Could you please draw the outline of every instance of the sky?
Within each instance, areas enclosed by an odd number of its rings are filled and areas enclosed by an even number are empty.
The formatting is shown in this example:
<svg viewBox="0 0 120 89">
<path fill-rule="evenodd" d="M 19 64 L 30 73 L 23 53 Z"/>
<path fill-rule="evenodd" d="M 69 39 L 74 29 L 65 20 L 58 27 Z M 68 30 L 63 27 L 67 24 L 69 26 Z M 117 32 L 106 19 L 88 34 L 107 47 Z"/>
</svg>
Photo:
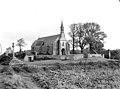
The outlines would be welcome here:
<svg viewBox="0 0 120 89">
<path fill-rule="evenodd" d="M 16 44 L 18 39 L 23 38 L 25 41 L 27 45 L 22 49 L 25 50 L 30 50 L 33 42 L 40 37 L 48 36 L 58 34 L 60 33 L 60 28 L 61 20 L 63 20 L 64 28 L 66 36 L 66 37 L 69 41 L 70 38 L 68 34 L 70 30 L 69 26 L 74 23 L 96 22 L 97 23 L 101 26 L 101 31 L 103 31 L 107 34 L 107 38 L 105 40 L 104 48 L 107 49 L 120 49 L 120 40 L 119 42 L 120 34 L 120 4 L 119 0 L 0 0 L 0 43 L 2 47 L 2 52 L 3 52 L 7 49 L 5 48 L 11 47 L 13 42 Z M 19 47 L 15 46 L 15 51 L 19 51 Z"/>
</svg>

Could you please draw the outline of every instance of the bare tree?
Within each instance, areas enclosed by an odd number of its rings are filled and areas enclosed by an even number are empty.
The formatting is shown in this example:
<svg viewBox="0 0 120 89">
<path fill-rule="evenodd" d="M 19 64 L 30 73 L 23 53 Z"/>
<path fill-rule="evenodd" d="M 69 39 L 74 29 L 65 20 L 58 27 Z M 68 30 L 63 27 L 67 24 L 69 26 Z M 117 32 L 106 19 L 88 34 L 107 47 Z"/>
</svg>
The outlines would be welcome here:
<svg viewBox="0 0 120 89">
<path fill-rule="evenodd" d="M 73 52 L 74 55 L 74 51 L 76 40 L 75 42 L 76 38 L 75 40 L 77 30 L 76 27 L 77 24 L 71 24 L 70 27 L 70 32 L 68 33 L 72 39 L 68 41 L 72 44 Z"/>
<path fill-rule="evenodd" d="M 77 30 L 77 35 L 78 39 L 77 43 L 78 41 L 78 45 L 81 49 L 81 53 L 83 53 L 83 51 L 86 45 L 88 44 L 86 40 L 86 28 L 85 30 L 82 23 L 78 23 L 76 26 Z"/>
<path fill-rule="evenodd" d="M 22 38 L 18 40 L 17 41 L 17 47 L 18 45 L 20 49 L 20 53 L 22 50 L 22 46 L 23 48 L 26 44 L 23 38 Z"/>
</svg>

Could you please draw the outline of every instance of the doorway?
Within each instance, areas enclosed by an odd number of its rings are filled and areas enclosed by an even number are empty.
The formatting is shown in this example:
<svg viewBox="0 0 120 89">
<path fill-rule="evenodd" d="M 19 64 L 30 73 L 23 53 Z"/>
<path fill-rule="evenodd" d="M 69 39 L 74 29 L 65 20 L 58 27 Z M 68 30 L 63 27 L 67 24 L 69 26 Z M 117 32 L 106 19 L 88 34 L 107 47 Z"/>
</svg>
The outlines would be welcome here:
<svg viewBox="0 0 120 89">
<path fill-rule="evenodd" d="M 64 48 L 60 51 L 62 51 L 62 55 L 65 55 L 65 49 Z"/>
<path fill-rule="evenodd" d="M 32 57 L 28 57 L 30 63 L 32 61 Z"/>
</svg>

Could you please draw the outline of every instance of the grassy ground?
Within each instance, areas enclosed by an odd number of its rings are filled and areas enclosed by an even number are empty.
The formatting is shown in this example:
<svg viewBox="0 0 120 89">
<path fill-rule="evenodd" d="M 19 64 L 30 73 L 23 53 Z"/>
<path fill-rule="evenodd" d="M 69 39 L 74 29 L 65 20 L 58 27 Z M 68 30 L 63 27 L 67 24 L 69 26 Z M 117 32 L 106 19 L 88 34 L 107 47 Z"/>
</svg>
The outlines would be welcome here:
<svg viewBox="0 0 120 89">
<path fill-rule="evenodd" d="M 39 61 L 23 64 L 19 64 L 12 66 L 0 66 L 0 89 L 120 89 L 120 63 L 119 61 L 103 60 L 105 59 L 91 58 L 85 62 L 83 61 L 85 60 L 64 61 L 56 60 L 58 61 L 53 60 L 49 61 Z"/>
<path fill-rule="evenodd" d="M 72 63 L 85 62 L 92 62 L 105 61 L 111 60 L 112 59 L 99 58 L 88 58 L 86 61 L 83 57 L 83 59 L 77 60 L 47 60 L 43 61 L 45 60 L 31 62 L 27 62 L 28 65 L 35 65 L 40 66 L 46 64 L 53 64 L 58 63 L 65 64 Z"/>
</svg>

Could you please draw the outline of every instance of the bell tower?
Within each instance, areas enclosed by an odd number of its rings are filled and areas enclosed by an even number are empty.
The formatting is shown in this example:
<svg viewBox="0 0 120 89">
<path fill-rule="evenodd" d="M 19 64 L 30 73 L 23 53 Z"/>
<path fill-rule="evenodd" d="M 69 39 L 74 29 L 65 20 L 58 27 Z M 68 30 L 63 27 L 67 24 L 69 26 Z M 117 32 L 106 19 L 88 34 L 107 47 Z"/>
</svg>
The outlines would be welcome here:
<svg viewBox="0 0 120 89">
<path fill-rule="evenodd" d="M 67 52 L 66 47 L 67 39 L 66 41 L 64 30 L 63 21 L 61 21 L 60 32 L 59 47 L 59 55 L 66 55 L 67 54 L 66 50 Z"/>
</svg>

